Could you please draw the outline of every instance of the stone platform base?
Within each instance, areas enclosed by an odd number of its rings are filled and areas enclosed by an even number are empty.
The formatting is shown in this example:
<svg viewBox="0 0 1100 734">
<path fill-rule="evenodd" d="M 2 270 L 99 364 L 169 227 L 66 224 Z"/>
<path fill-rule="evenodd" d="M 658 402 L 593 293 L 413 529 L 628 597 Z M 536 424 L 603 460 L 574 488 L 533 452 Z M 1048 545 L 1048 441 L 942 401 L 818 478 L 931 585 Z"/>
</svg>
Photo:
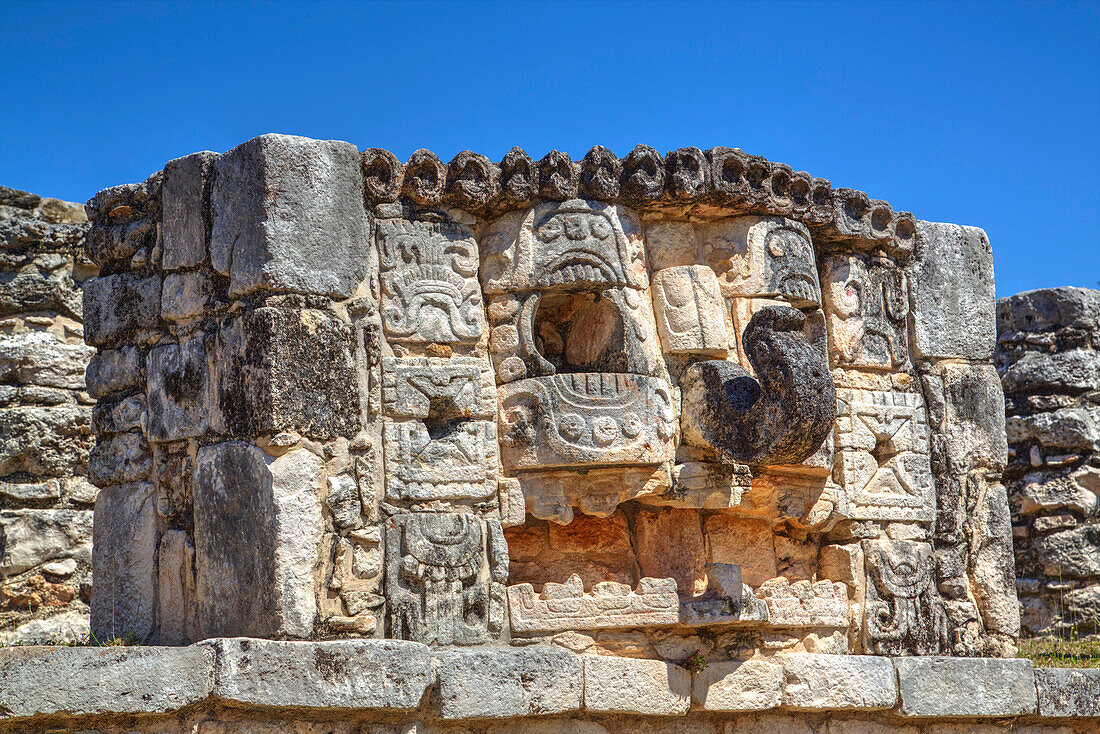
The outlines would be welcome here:
<svg viewBox="0 0 1100 734">
<path fill-rule="evenodd" d="M 155 732 L 199 734 L 297 732 L 301 734 L 552 734 L 633 734 L 637 732 L 852 734 L 864 732 L 1100 732 L 1100 670 L 1035 669 L 1025 660 L 949 658 L 897 658 L 792 654 L 765 660 L 712 662 L 696 677 L 680 667 L 660 661 L 576 654 L 546 646 L 433 651 L 418 643 L 395 641 L 288 642 L 237 638 L 210 640 L 188 647 L 17 647 L 0 649 L 0 732 Z"/>
</svg>

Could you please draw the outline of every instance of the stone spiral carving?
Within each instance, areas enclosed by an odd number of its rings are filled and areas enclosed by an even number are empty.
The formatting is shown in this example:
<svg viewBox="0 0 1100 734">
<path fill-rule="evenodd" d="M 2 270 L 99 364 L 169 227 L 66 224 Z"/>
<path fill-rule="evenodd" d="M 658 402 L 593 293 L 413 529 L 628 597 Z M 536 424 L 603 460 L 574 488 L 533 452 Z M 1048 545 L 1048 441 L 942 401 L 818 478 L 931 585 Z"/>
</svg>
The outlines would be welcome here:
<svg viewBox="0 0 1100 734">
<path fill-rule="evenodd" d="M 744 332 L 744 343 L 749 360 L 758 376 L 754 378 L 742 367 L 732 362 L 709 360 L 697 363 L 690 368 L 685 383 L 685 415 L 689 412 L 702 437 L 724 460 L 754 465 L 797 464 L 810 456 L 822 445 L 836 418 L 836 394 L 827 364 L 803 336 L 804 315 L 796 309 L 768 306 L 753 316 Z"/>
</svg>

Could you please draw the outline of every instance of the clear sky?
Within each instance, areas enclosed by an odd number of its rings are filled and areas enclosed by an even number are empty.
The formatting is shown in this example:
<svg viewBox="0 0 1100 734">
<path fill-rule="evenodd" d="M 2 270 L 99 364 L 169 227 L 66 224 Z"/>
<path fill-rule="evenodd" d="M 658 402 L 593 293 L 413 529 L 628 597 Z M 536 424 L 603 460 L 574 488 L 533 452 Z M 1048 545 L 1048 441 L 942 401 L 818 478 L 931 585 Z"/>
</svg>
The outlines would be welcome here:
<svg viewBox="0 0 1100 734">
<path fill-rule="evenodd" d="M 578 158 L 597 143 L 624 155 L 639 141 L 664 151 L 690 145 L 738 147 L 870 194 L 922 218 L 982 226 L 993 243 L 999 295 L 1058 284 L 1097 287 L 1100 280 L 1100 3 L 904 2 L 834 3 L 792 2 L 291 3 L 23 2 L 0 0 L 0 184 L 81 202 L 103 187 L 142 179 L 172 158 L 203 149 L 222 151 L 265 131 L 347 140 L 361 147 L 386 147 L 402 158 L 425 146 L 446 160 L 466 147 L 497 160 L 514 144 L 538 158 L 553 147 Z"/>
</svg>

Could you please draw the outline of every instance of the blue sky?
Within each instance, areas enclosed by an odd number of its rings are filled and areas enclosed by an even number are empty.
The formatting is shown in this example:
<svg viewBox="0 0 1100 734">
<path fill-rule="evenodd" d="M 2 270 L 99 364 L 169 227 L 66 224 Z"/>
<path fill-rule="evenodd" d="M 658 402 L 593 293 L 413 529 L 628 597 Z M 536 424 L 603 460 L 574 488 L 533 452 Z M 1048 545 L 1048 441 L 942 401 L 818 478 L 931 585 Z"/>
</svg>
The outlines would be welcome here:
<svg viewBox="0 0 1100 734">
<path fill-rule="evenodd" d="M 390 149 L 403 159 L 422 146 L 447 159 L 466 147 L 498 160 L 514 144 L 538 158 L 553 147 L 578 157 L 597 143 L 624 155 L 640 141 L 664 151 L 684 146 L 732 145 L 887 200 L 921 218 L 982 226 L 993 241 L 999 295 L 1058 284 L 1097 287 L 1100 280 L 1100 3 L 884 2 L 586 3 L 294 3 L 20 2 L 0 0 L 0 183 L 81 202 L 105 186 L 142 179 L 172 158 L 202 149 L 222 151 L 263 132 L 284 132 Z"/>
</svg>

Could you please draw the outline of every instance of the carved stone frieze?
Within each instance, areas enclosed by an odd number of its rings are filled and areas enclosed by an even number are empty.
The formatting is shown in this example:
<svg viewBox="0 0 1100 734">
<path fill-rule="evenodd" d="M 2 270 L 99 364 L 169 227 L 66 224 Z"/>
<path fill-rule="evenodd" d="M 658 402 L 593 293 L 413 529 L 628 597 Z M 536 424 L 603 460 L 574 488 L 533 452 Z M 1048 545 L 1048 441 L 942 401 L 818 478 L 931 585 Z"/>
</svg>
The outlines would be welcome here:
<svg viewBox="0 0 1100 734">
<path fill-rule="evenodd" d="M 494 418 L 496 411 L 495 385 L 489 360 L 483 358 L 455 356 L 448 359 L 427 357 L 387 358 L 383 360 L 382 371 L 384 409 L 387 416 L 406 418 L 428 418 L 443 419 L 466 418 Z"/>
<path fill-rule="evenodd" d="M 934 577 L 935 558 L 930 543 L 899 540 L 865 540 L 863 546 L 868 582 L 865 609 L 864 633 L 868 651 L 880 655 L 936 655 L 948 647 L 948 622 L 942 601 L 936 592 Z"/>
<path fill-rule="evenodd" d="M 387 498 L 392 500 L 419 501 L 458 499 L 483 500 L 493 496 L 497 489 L 496 425 L 488 421 L 464 420 L 429 424 L 412 420 L 400 422 L 385 422 L 383 432 Z"/>
<path fill-rule="evenodd" d="M 462 225 L 448 221 L 381 220 L 376 224 L 381 274 L 382 302 L 381 315 L 386 338 L 400 342 L 477 343 L 485 331 L 481 292 L 477 282 L 478 248 L 472 231 Z"/>
<path fill-rule="evenodd" d="M 508 588 L 509 611 L 512 631 L 523 633 L 541 633 L 568 630 L 588 630 L 676 624 L 680 621 L 679 603 L 675 579 L 642 578 L 634 591 L 627 585 L 609 581 L 598 583 L 586 595 L 580 576 L 574 575 L 564 584 L 548 582 L 544 586 L 542 592 L 537 594 L 531 584 L 519 584 Z"/>
<path fill-rule="evenodd" d="M 510 470 L 594 466 L 658 464 L 672 457 L 676 412 L 672 391 L 668 383 L 659 378 L 619 373 L 567 373 L 547 377 L 531 378 L 499 386 L 501 441 L 501 457 L 505 468 Z"/>
<path fill-rule="evenodd" d="M 907 278 L 903 270 L 887 258 L 844 254 L 827 256 L 823 262 L 822 280 L 826 283 L 824 295 L 830 355 L 835 366 L 844 365 L 905 370 L 910 366 L 906 317 L 909 310 Z"/>
<path fill-rule="evenodd" d="M 489 642 L 503 631 L 508 554 L 499 521 L 462 513 L 412 513 L 392 516 L 386 523 L 386 591 L 389 622 L 388 629 L 390 637 L 441 645 L 469 645 Z"/>
<path fill-rule="evenodd" d="M 916 522 L 933 522 L 936 512 L 935 493 L 930 466 L 927 416 L 920 393 L 841 388 L 837 390 L 838 408 L 835 435 L 836 454 L 834 478 L 847 494 L 852 507 L 852 517 L 858 520 L 892 520 Z"/>
</svg>

